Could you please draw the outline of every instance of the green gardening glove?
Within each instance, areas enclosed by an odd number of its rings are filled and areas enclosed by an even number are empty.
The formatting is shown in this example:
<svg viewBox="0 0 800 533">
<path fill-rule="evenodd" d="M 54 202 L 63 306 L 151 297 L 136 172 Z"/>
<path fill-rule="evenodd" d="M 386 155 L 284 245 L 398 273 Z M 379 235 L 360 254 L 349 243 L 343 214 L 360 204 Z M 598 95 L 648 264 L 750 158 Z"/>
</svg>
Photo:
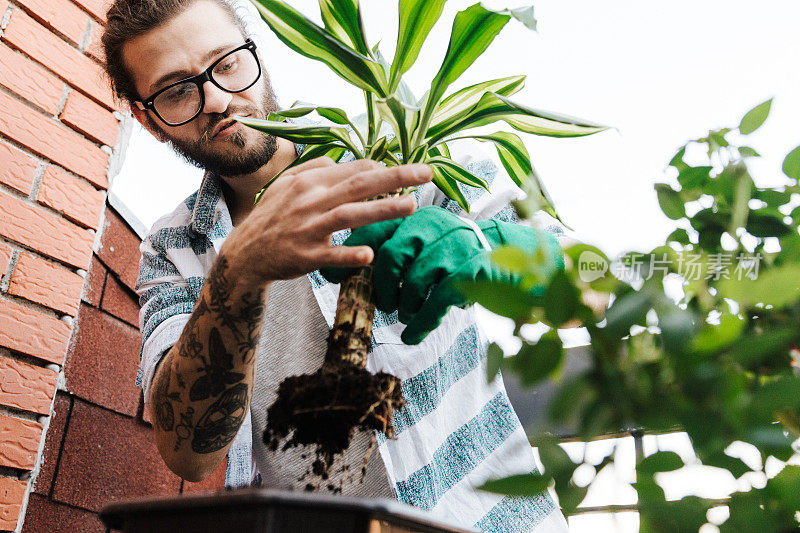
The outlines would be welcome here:
<svg viewBox="0 0 800 533">
<path fill-rule="evenodd" d="M 468 280 L 485 280 L 519 283 L 518 277 L 496 265 L 491 259 L 472 227 L 453 213 L 439 207 L 431 206 L 419 209 L 409 217 L 376 223 L 355 229 L 343 245 L 353 246 L 368 245 L 375 251 L 373 283 L 377 308 L 387 313 L 397 310 L 399 320 L 407 325 L 400 338 L 407 344 L 418 344 L 439 324 L 451 305 L 465 307 L 470 304 L 456 288 L 458 282 Z M 547 248 L 556 268 L 563 268 L 562 252 L 558 243 L 552 236 L 525 226 L 493 220 L 475 221 L 493 249 L 503 245 L 513 245 L 531 253 L 543 246 Z M 330 282 L 339 283 L 352 273 L 354 269 L 324 268 L 320 273 Z"/>
</svg>

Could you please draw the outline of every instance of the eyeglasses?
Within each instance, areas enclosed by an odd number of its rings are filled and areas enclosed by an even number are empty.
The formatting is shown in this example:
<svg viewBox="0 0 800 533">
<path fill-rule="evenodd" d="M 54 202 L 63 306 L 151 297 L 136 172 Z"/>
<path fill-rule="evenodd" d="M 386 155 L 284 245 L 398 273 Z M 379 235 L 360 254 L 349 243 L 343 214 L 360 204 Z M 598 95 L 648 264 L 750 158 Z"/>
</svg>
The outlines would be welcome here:
<svg viewBox="0 0 800 533">
<path fill-rule="evenodd" d="M 255 84 L 261 75 L 261 66 L 256 54 L 256 44 L 248 38 L 243 45 L 229 52 L 214 62 L 203 72 L 197 75 L 171 84 L 159 90 L 148 98 L 136 103 L 140 109 L 152 110 L 160 120 L 169 126 L 179 126 L 192 121 L 200 114 L 205 105 L 204 82 L 209 81 L 219 88 L 229 93 L 243 92 Z"/>
</svg>

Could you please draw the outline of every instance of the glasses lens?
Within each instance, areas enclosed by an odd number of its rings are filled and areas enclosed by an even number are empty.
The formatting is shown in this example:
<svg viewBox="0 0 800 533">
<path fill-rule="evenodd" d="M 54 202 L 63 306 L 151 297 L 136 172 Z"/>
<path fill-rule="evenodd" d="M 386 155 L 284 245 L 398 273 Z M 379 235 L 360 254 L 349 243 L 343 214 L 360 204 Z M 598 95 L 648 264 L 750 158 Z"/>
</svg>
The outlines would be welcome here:
<svg viewBox="0 0 800 533">
<path fill-rule="evenodd" d="M 254 53 L 247 49 L 243 49 L 234 52 L 224 57 L 215 65 L 211 75 L 215 81 L 217 83 L 226 90 L 232 92 L 239 92 L 249 87 L 258 79 L 260 72 Z"/>
<path fill-rule="evenodd" d="M 189 82 L 176 85 L 161 93 L 157 96 L 153 103 L 156 110 L 163 120 L 170 124 L 178 124 L 191 119 L 200 110 L 201 104 L 201 98 L 198 87 L 195 83 Z"/>
</svg>

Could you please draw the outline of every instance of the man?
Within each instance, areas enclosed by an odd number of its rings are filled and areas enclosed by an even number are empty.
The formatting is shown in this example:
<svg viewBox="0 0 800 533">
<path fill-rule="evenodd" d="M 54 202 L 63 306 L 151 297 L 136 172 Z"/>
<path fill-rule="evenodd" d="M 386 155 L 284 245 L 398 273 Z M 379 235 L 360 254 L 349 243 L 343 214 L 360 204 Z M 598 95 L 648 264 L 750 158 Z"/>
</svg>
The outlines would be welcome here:
<svg viewBox="0 0 800 533">
<path fill-rule="evenodd" d="M 474 490 L 485 479 L 535 470 L 532 452 L 499 379 L 488 385 L 485 378 L 485 344 L 477 333 L 473 310 L 447 307 L 463 303 L 453 296 L 431 303 L 441 283 L 419 284 L 443 269 L 449 252 L 463 254 L 451 277 L 456 281 L 464 264 L 482 276 L 501 275 L 486 257 L 482 243 L 546 246 L 555 257 L 557 244 L 525 227 L 496 221 L 466 222 L 439 206 L 415 210 L 415 205 L 443 205 L 454 210 L 430 184 L 431 170 L 423 164 L 385 168 L 371 162 L 314 160 L 290 170 L 272 184 L 257 206 L 251 200 L 267 181 L 297 157 L 298 146 L 245 128 L 231 118 L 237 115 L 264 117 L 278 108 L 258 49 L 246 36 L 238 14 L 223 0 L 115 0 L 108 12 L 104 44 L 109 77 L 118 96 L 129 103 L 134 117 L 152 134 L 207 171 L 200 190 L 155 224 L 143 244 L 137 289 L 140 295 L 143 342 L 139 379 L 153 419 L 156 443 L 165 463 L 182 478 L 202 480 L 229 454 L 229 483 L 236 486 L 258 470 L 265 485 L 293 489 L 333 490 L 352 495 L 395 497 L 455 523 L 491 531 L 565 531 L 565 521 L 549 497 L 504 498 Z M 274 399 L 278 382 L 289 375 L 313 372 L 321 363 L 338 288 L 317 272 L 326 266 L 329 278 L 342 278 L 345 269 L 370 264 L 375 258 L 378 307 L 369 371 L 386 370 L 401 378 L 407 406 L 396 414 L 397 440 L 379 439 L 378 452 L 370 457 L 364 481 L 358 475 L 372 436 L 358 434 L 327 480 L 308 474 L 314 457 L 302 449 L 270 451 L 261 441 L 268 407 Z M 509 195 L 493 194 L 475 200 L 475 212 L 496 216 Z M 367 202 L 362 200 L 400 188 L 420 186 L 415 198 L 405 196 Z M 473 169 L 492 180 L 495 170 L 477 161 Z M 415 252 L 426 261 L 396 251 L 409 249 L 408 242 L 422 243 Z M 347 246 L 331 246 L 342 241 L 348 228 L 357 228 Z M 390 259 L 407 260 L 408 274 Z M 253 465 L 241 450 L 251 444 Z"/>
</svg>

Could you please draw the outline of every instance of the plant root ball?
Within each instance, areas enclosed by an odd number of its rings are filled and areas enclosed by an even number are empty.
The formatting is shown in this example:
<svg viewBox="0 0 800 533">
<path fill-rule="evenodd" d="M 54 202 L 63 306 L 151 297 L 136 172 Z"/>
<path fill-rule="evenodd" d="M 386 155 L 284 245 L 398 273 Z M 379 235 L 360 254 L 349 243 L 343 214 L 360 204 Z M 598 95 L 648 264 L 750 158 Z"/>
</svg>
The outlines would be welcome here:
<svg viewBox="0 0 800 533">
<path fill-rule="evenodd" d="M 273 450 L 277 450 L 284 438 L 283 450 L 296 446 L 313 445 L 317 456 L 313 469 L 315 475 L 325 478 L 330 471 L 336 455 L 348 448 L 355 429 L 380 431 L 392 438 L 392 413 L 404 405 L 399 379 L 387 373 L 373 374 L 362 368 L 349 364 L 341 364 L 335 368 L 325 365 L 315 373 L 285 378 L 279 386 L 277 398 L 267 411 L 267 425 L 264 435 L 264 442 Z"/>
</svg>

